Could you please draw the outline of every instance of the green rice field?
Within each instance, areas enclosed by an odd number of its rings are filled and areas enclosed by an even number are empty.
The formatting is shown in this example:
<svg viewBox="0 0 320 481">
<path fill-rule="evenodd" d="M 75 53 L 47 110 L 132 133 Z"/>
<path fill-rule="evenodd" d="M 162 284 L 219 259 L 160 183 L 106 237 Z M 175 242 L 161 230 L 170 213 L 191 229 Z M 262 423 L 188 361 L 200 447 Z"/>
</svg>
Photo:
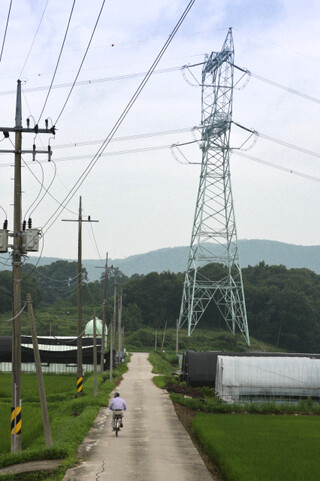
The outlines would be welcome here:
<svg viewBox="0 0 320 481">
<path fill-rule="evenodd" d="M 73 457 L 78 446 L 90 428 L 101 406 L 108 405 L 109 395 L 115 385 L 108 380 L 109 372 L 98 374 L 98 397 L 93 397 L 93 375 L 84 376 L 83 396 L 76 398 L 76 374 L 46 374 L 44 378 L 53 443 L 52 456 Z M 22 374 L 21 382 L 22 410 L 22 447 L 25 459 L 41 459 L 41 451 L 45 450 L 45 445 L 41 410 L 38 391 L 37 378 L 35 374 Z M 10 431 L 11 401 L 11 374 L 0 373 L 0 467 L 16 462 L 10 453 L 11 438 Z M 122 365 L 114 370 L 114 381 L 127 370 L 127 365 Z"/>
<path fill-rule="evenodd" d="M 320 481 L 320 417 L 304 415 L 266 415 L 212 414 L 198 413 L 193 422 L 193 427 L 195 434 L 210 456 L 219 467 L 226 481 Z"/>
</svg>

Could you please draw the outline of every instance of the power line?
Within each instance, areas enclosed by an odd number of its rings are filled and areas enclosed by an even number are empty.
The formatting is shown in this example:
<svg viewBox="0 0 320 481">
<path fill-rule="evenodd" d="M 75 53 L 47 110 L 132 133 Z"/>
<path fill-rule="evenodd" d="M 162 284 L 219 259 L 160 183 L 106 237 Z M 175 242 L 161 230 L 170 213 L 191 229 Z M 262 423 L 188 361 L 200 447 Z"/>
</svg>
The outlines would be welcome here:
<svg viewBox="0 0 320 481">
<path fill-rule="evenodd" d="M 33 205 L 37 202 L 38 199 L 41 195 L 44 185 L 44 179 L 45 175 L 44 174 L 44 170 L 41 163 L 37 160 L 36 161 L 39 166 L 40 166 L 42 175 L 40 187 L 40 189 L 36 197 L 29 207 L 28 208 L 26 212 L 25 211 L 24 219 L 26 219 L 28 212 L 32 209 Z M 32 212 L 30 212 L 30 218 L 32 213 L 35 209 L 34 208 Z M 24 158 L 23 160 L 24 164 L 25 164 Z M 38 207 L 38 204 L 37 205 Z"/>
<path fill-rule="evenodd" d="M 282 171 L 288 173 L 301 177 L 305 179 L 317 182 L 320 182 L 320 178 L 313 176 L 285 167 L 275 164 L 265 160 L 263 160 L 240 151 L 231 149 L 232 153 L 239 156 L 252 160 L 261 164 L 269 166 Z"/>
<path fill-rule="evenodd" d="M 99 257 L 102 263 L 104 263 L 104 262 L 101 256 L 98 246 L 94 232 L 93 228 L 93 224 L 91 222 L 90 224 L 92 236 L 96 250 Z"/>
<path fill-rule="evenodd" d="M 133 149 L 103 153 L 99 155 L 99 158 L 102 157 L 114 156 L 121 155 L 146 152 L 152 151 L 163 150 L 169 149 L 171 146 L 171 144 L 167 144 L 169 145 L 157 146 L 145 147 Z M 67 157 L 62 157 L 54 160 L 57 162 L 73 160 L 81 160 L 90 158 L 92 154 L 88 154 L 86 155 L 73 156 Z"/>
<path fill-rule="evenodd" d="M 85 52 L 81 62 L 75 78 L 73 82 L 64 104 L 56 120 L 54 125 L 56 125 L 58 122 L 67 104 L 72 92 L 79 75 L 88 52 L 95 32 L 102 13 L 104 7 L 105 1 L 106 0 L 103 0 L 98 16 L 91 35 Z"/>
<path fill-rule="evenodd" d="M 70 82 L 53 85 L 51 89 L 66 88 L 73 86 L 71 85 L 78 86 L 89 85 L 93 84 L 102 83 L 110 81 L 115 81 L 136 78 L 145 76 L 148 72 L 138 72 L 116 76 L 107 77 L 95 79 L 91 79 L 75 82 Z M 176 67 L 172 67 L 156 70 L 152 73 L 157 74 L 168 73 L 182 70 L 185 66 L 178 66 Z M 41 86 L 29 88 L 25 88 L 24 91 L 28 93 L 33 92 L 43 91 L 48 89 L 49 85 Z M 11 95 L 17 92 L 13 90 L 8 91 L 0 91 L 0 96 Z"/>
<path fill-rule="evenodd" d="M 60 61 L 64 47 L 70 24 L 73 13 L 76 0 L 73 0 L 73 2 L 69 16 L 68 22 L 67 25 L 62 44 L 59 54 L 55 69 L 53 75 L 45 101 L 43 106 L 37 123 L 39 124 L 41 118 L 48 100 L 52 87 L 57 71 Z"/>
<path fill-rule="evenodd" d="M 131 135 L 127 136 L 115 137 L 110 141 L 112 142 L 125 141 L 159 136 L 168 135 L 175 133 L 179 133 L 190 132 L 195 129 L 200 128 L 197 126 L 189 127 L 177 129 L 162 131 L 157 131 Z M 55 150 L 61 148 L 71 148 L 90 145 L 101 144 L 103 141 L 103 139 L 97 139 L 99 140 L 94 140 L 75 142 L 64 144 L 56 145 L 54 146 Z"/>
<path fill-rule="evenodd" d="M 1 62 L 3 54 L 4 47 L 6 38 L 7 32 L 9 21 L 11 10 L 12 4 L 12 0 L 10 2 L 9 9 L 7 17 L 6 25 L 3 39 L 1 51 L 0 56 L 0 62 Z"/>
<path fill-rule="evenodd" d="M 160 61 L 164 54 L 184 20 L 196 0 L 191 0 L 162 48 L 142 81 L 131 98 L 127 105 L 118 119 L 100 147 L 84 171 L 70 190 L 63 201 L 63 204 L 67 205 L 80 187 L 108 145 L 137 99 Z M 59 214 L 60 207 L 54 213 L 47 221 L 44 227 L 47 226 L 46 233 L 56 221 L 60 213 Z"/>
<path fill-rule="evenodd" d="M 252 129 L 245 127 L 238 123 L 233 121 L 232 123 L 242 129 L 264 139 L 278 144 L 295 150 L 312 156 L 318 158 L 320 158 L 320 153 L 307 149 L 277 138 L 267 135 L 253 129 Z"/>
<path fill-rule="evenodd" d="M 37 36 L 42 22 L 49 0 L 47 0 L 43 11 L 41 17 L 36 31 L 33 39 L 28 53 L 26 58 L 19 76 L 21 78 L 22 75 L 25 67 L 27 63 L 35 41 Z"/>
<path fill-rule="evenodd" d="M 233 64 L 232 64 L 234 68 L 238 69 L 238 70 L 243 72 L 250 76 L 266 83 L 273 86 L 281 89 L 288 92 L 306 99 L 316 103 L 320 104 L 320 99 L 309 95 L 302 92 L 296 89 L 291 88 L 278 82 L 272 80 L 257 74 L 253 73 L 247 69 L 242 68 Z"/>
<path fill-rule="evenodd" d="M 24 161 L 24 158 L 23 161 L 24 165 L 28 168 L 29 171 L 40 185 L 41 185 L 41 182 L 33 172 L 31 168 L 28 166 L 29 162 Z M 46 187 L 43 187 L 50 197 L 61 207 L 62 203 L 52 195 Z M 76 213 L 65 206 L 63 209 L 65 209 L 71 213 L 77 215 Z M 10 163 L 9 165 L 11 165 Z"/>
<path fill-rule="evenodd" d="M 54 174 L 52 179 L 50 183 L 47 188 L 46 188 L 44 193 L 40 200 L 38 202 L 35 206 L 30 213 L 30 217 L 33 213 L 37 208 L 43 200 L 46 195 L 49 191 L 52 186 L 53 183 L 56 177 L 57 169 L 56 165 L 54 161 L 49 162 L 54 166 Z"/>
<path fill-rule="evenodd" d="M 11 322 L 17 318 L 24 310 L 27 304 L 26 302 L 24 305 L 18 313 L 13 317 L 9 319 L 5 320 L 0 320 L 0 322 Z"/>
</svg>

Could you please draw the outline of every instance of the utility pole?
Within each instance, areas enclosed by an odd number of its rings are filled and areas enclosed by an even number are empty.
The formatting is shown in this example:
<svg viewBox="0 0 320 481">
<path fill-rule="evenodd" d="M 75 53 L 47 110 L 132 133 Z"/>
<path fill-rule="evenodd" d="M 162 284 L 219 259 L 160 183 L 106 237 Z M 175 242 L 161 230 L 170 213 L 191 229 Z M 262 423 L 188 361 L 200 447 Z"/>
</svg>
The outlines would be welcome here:
<svg viewBox="0 0 320 481">
<path fill-rule="evenodd" d="M 82 219 L 82 199 L 80 195 L 79 202 L 79 215 L 77 220 L 71 219 L 62 219 L 62 221 L 69 222 L 78 222 L 78 264 L 77 287 L 77 354 L 77 396 L 81 396 L 83 393 L 83 371 L 82 340 L 82 222 L 100 222 L 97 220 L 92 220 L 89 215 L 87 219 Z"/>
<path fill-rule="evenodd" d="M 33 311 L 32 301 L 30 293 L 28 295 L 27 293 L 28 313 L 29 319 L 33 345 L 34 356 L 37 375 L 40 400 L 43 422 L 45 439 L 46 447 L 48 448 L 52 447 L 52 442 L 51 429 L 47 406 L 44 381 L 41 366 L 41 360 L 39 352 L 38 345 L 37 335 L 35 321 Z"/>
<path fill-rule="evenodd" d="M 114 381 L 113 380 L 113 349 L 115 333 L 116 316 L 117 306 L 117 283 L 114 283 L 114 299 L 113 318 L 110 327 L 110 382 Z"/>
<path fill-rule="evenodd" d="M 179 349 L 178 345 L 179 337 L 178 338 L 179 334 L 179 321 L 177 318 L 176 323 L 176 356 L 180 355 L 179 354 Z"/>
<path fill-rule="evenodd" d="M 106 326 L 106 318 L 107 298 L 108 276 L 108 253 L 106 253 L 106 260 L 104 268 L 105 270 L 104 277 L 103 298 L 103 309 L 102 324 L 101 345 L 100 370 L 101 374 L 104 370 L 104 360 L 105 348 Z M 100 266 L 96 266 L 96 268 L 103 268 Z"/>
<path fill-rule="evenodd" d="M 120 290 L 119 302 L 118 317 L 118 365 L 120 365 L 120 357 L 121 347 L 122 329 L 121 325 L 122 317 L 122 287 Z"/>
<path fill-rule="evenodd" d="M 28 118 L 27 123 L 27 128 L 22 127 L 21 81 L 21 80 L 17 80 L 15 127 L 0 127 L 0 132 L 3 132 L 5 138 L 10 138 L 10 132 L 15 132 L 15 141 L 14 150 L 10 149 L 9 150 L 1 149 L 0 153 L 14 153 L 14 229 L 13 234 L 9 234 L 13 237 L 13 247 L 12 258 L 13 306 L 12 349 L 12 394 L 11 417 L 11 452 L 21 451 L 22 447 L 21 430 L 22 419 L 21 390 L 21 281 L 21 259 L 22 251 L 39 250 L 34 245 L 31 249 L 30 243 L 34 241 L 35 236 L 37 246 L 39 233 L 38 230 L 32 239 L 24 236 L 28 232 L 22 232 L 21 218 L 22 202 L 21 159 L 22 153 L 32 153 L 34 160 L 37 153 L 44 153 L 48 154 L 48 160 L 51 160 L 51 149 L 49 145 L 47 150 L 37 150 L 34 144 L 32 150 L 22 150 L 22 133 L 33 133 L 33 135 L 40 133 L 55 135 L 55 127 L 48 129 L 48 120 L 46 119 L 46 128 L 42 129 L 35 125 L 34 128 L 30 128 Z"/>
<path fill-rule="evenodd" d="M 94 397 L 97 397 L 97 351 L 96 332 L 96 314 L 94 311 L 93 320 L 93 355 L 94 375 Z"/>
<path fill-rule="evenodd" d="M 161 347 L 161 352 L 163 352 L 164 343 L 166 334 L 167 325 L 167 321 L 165 321 L 165 325 L 164 329 L 162 342 Z"/>
</svg>

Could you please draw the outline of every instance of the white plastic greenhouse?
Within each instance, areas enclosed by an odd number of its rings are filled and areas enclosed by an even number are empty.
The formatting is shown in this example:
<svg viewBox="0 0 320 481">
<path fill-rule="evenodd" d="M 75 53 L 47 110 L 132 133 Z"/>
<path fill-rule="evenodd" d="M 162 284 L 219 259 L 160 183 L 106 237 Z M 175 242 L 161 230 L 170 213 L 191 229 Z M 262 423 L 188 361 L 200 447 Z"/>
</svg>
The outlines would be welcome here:
<svg viewBox="0 0 320 481">
<path fill-rule="evenodd" d="M 281 400 L 294 401 L 309 397 L 315 399 L 320 400 L 320 359 L 297 357 L 240 357 L 218 356 L 217 363 L 215 386 L 217 395 L 225 402 L 229 403 L 238 402 L 245 402 L 266 400 L 267 401 L 283 401 Z"/>
</svg>

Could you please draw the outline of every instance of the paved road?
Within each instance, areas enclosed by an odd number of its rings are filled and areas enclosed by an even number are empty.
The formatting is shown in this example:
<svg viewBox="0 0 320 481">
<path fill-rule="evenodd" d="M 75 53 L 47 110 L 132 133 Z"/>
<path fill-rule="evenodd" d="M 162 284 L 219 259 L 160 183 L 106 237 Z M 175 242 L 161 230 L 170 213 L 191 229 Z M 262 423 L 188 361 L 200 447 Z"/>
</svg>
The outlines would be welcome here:
<svg viewBox="0 0 320 481">
<path fill-rule="evenodd" d="M 101 409 L 95 424 L 80 449 L 80 455 L 86 458 L 76 467 L 68 470 L 63 481 L 161 481 L 213 481 L 211 476 L 185 430 L 178 419 L 167 393 L 156 387 L 152 381 L 151 366 L 147 360 L 148 354 L 135 352 L 132 356 L 128 371 L 118 389 L 122 397 L 126 400 L 128 408 L 124 421 L 124 426 L 117 439 L 111 429 L 110 417 L 106 408 Z"/>
</svg>

